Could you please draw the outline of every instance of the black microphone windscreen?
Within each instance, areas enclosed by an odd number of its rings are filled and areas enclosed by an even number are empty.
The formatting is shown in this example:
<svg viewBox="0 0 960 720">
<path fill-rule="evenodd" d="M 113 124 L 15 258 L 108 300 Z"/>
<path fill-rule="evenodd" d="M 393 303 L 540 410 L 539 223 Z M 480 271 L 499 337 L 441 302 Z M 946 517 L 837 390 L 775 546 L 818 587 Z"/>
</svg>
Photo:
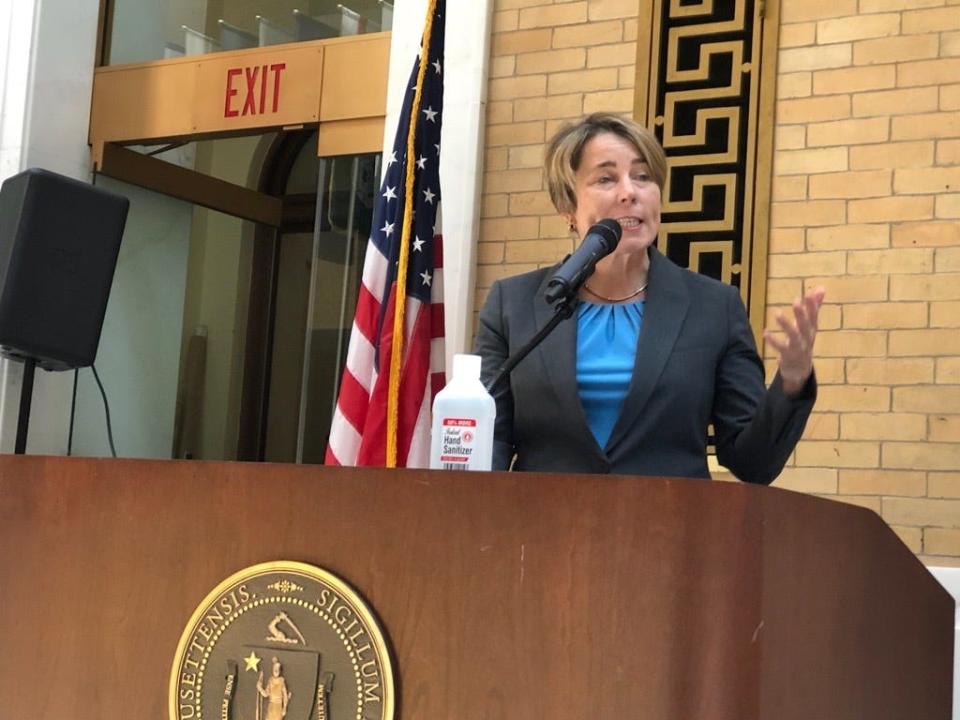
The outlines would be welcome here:
<svg viewBox="0 0 960 720">
<path fill-rule="evenodd" d="M 545 299 L 551 304 L 561 297 L 573 297 L 587 277 L 592 274 L 598 261 L 615 250 L 622 236 L 622 228 L 616 220 L 604 219 L 590 227 L 579 247 L 565 259 L 548 283 Z"/>
<path fill-rule="evenodd" d="M 612 252 L 616 247 L 622 235 L 622 227 L 616 220 L 610 219 L 604 219 L 590 227 L 587 235 L 595 234 L 602 238 L 608 246 L 608 252 Z"/>
</svg>

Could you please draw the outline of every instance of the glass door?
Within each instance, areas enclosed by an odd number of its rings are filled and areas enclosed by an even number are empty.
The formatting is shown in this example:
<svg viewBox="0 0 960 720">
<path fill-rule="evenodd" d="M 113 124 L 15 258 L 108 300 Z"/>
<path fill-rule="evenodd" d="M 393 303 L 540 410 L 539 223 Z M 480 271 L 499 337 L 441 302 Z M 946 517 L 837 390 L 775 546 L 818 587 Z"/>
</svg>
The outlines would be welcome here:
<svg viewBox="0 0 960 720">
<path fill-rule="evenodd" d="M 380 173 L 380 153 L 318 159 L 315 129 L 138 148 L 138 157 L 151 156 L 154 169 L 169 163 L 188 169 L 193 187 L 178 188 L 182 201 L 149 189 L 149 178 L 137 178 L 146 188 L 102 176 L 98 182 L 131 198 L 131 213 L 115 276 L 97 363 L 112 404 L 117 455 L 137 457 L 320 463 L 323 458 L 353 320 Z M 109 450 L 99 394 L 92 377 L 80 373 L 73 450 L 82 455 L 107 455 Z M 230 183 L 233 192 L 247 192 L 280 208 L 275 222 L 262 224 L 208 208 L 207 188 L 219 189 L 216 182 Z M 196 180 L 201 176 L 217 181 L 211 184 Z"/>
<path fill-rule="evenodd" d="M 274 327 L 265 452 L 265 460 L 322 464 L 347 351 L 380 174 L 380 154 L 320 158 L 317 170 L 316 207 L 312 234 L 283 234 L 279 256 L 276 311 Z"/>
</svg>

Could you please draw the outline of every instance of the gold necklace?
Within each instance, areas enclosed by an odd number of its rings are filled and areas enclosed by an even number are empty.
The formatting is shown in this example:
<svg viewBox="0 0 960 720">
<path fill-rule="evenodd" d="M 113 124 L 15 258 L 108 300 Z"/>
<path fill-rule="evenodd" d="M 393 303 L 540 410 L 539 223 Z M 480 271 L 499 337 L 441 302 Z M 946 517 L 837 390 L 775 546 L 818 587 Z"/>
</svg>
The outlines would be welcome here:
<svg viewBox="0 0 960 720">
<path fill-rule="evenodd" d="M 645 283 L 640 287 L 629 295 L 619 298 L 611 298 L 600 294 L 591 289 L 585 281 L 583 287 L 587 292 L 597 298 L 605 301 L 609 303 L 620 303 L 631 299 L 643 292 L 648 287 L 648 283 Z"/>
</svg>

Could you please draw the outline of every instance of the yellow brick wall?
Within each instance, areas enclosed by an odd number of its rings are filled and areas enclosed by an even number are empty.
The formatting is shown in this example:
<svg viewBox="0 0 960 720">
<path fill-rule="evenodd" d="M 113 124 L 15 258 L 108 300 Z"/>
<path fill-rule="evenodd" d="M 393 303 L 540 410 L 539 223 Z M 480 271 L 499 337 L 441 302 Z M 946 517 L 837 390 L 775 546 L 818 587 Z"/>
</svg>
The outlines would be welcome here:
<svg viewBox="0 0 960 720">
<path fill-rule="evenodd" d="M 941 0 L 783 0 L 782 5 L 770 252 L 768 305 L 771 315 L 805 286 L 823 284 L 829 291 L 817 349 L 821 394 L 810 426 L 779 486 L 831 496 L 871 508 L 883 516 L 915 553 L 931 564 L 960 564 L 960 3 Z"/>
<path fill-rule="evenodd" d="M 817 347 L 820 396 L 806 433 L 777 485 L 865 506 L 881 514 L 913 551 L 930 564 L 960 565 L 960 0 L 782 0 L 768 286 L 768 315 L 785 308 L 805 287 L 823 284 L 828 290 Z M 572 239 L 548 202 L 541 168 L 545 141 L 560 123 L 594 110 L 632 111 L 639 0 L 495 0 L 477 289 L 478 308 L 494 279 L 553 263 L 572 248 Z"/>
<path fill-rule="evenodd" d="M 566 3 L 547 0 L 496 0 L 488 100 L 485 167 L 477 278 L 478 308 L 493 280 L 553 263 L 572 249 L 572 240 L 563 221 L 558 218 L 546 193 L 542 169 L 545 141 L 564 122 L 596 110 L 630 112 L 633 105 L 638 5 L 636 0 L 583 0 Z"/>
</svg>

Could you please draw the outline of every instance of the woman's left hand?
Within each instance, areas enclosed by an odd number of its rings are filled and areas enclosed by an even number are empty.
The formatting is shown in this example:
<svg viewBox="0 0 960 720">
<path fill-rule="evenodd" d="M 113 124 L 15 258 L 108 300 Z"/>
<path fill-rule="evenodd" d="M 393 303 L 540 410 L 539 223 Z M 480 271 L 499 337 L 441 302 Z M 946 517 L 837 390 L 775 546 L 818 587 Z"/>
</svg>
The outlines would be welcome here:
<svg viewBox="0 0 960 720">
<path fill-rule="evenodd" d="M 769 329 L 764 332 L 765 341 L 780 354 L 779 370 L 784 392 L 789 395 L 796 395 L 803 389 L 813 370 L 813 350 L 817 329 L 818 314 L 826 292 L 823 287 L 818 287 L 793 302 L 794 322 L 778 312 L 776 319 L 782 331 L 782 336 Z"/>
</svg>

